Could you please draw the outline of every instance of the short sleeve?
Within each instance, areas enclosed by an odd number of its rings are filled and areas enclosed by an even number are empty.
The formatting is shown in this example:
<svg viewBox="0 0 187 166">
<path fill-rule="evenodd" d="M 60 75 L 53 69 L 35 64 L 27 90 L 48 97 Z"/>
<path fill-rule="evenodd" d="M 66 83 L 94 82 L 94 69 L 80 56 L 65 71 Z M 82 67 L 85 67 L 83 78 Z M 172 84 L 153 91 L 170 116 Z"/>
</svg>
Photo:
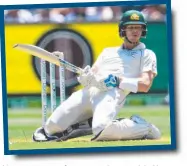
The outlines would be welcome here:
<svg viewBox="0 0 187 166">
<path fill-rule="evenodd" d="M 144 54 L 141 60 L 141 66 L 142 72 L 146 72 L 151 71 L 156 75 L 157 75 L 157 62 L 155 53 L 153 51 L 149 50 L 146 49 L 144 52 Z"/>
</svg>

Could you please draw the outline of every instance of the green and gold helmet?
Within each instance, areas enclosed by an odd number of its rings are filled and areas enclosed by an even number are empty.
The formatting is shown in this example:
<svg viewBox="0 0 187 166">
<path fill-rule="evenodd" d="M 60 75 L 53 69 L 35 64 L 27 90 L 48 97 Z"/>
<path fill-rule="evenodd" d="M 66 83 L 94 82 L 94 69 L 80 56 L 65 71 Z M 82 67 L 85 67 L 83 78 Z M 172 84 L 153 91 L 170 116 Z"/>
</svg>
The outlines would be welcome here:
<svg viewBox="0 0 187 166">
<path fill-rule="evenodd" d="M 144 29 L 142 33 L 142 37 L 145 37 L 146 35 L 147 27 L 146 22 L 142 13 L 138 11 L 134 10 L 130 10 L 124 13 L 123 14 L 120 20 L 119 27 L 119 33 L 120 37 L 125 37 L 126 35 L 124 29 L 126 25 L 133 25 L 131 24 L 143 25 L 143 29 Z"/>
</svg>

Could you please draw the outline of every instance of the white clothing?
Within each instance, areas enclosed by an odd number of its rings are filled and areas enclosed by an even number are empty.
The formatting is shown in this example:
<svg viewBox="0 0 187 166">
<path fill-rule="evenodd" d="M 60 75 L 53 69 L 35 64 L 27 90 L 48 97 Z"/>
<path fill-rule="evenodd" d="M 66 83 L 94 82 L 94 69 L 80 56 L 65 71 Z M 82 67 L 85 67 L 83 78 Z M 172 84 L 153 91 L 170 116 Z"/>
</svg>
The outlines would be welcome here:
<svg viewBox="0 0 187 166">
<path fill-rule="evenodd" d="M 142 74 L 140 73 L 151 71 L 157 76 L 157 72 L 156 57 L 154 52 L 150 50 L 145 48 L 145 44 L 141 43 L 131 50 L 123 49 L 121 45 L 121 47 L 113 47 L 104 49 L 93 66 L 92 68 L 93 72 L 95 72 L 98 77 L 105 78 L 110 74 L 112 74 L 119 77 L 133 78 L 137 78 Z M 124 90 L 127 95 L 131 92 L 127 90 L 126 90 Z"/>
<path fill-rule="evenodd" d="M 69 126 L 79 122 L 81 122 L 88 119 L 93 116 L 92 127 L 92 128 L 94 135 L 96 135 L 111 121 L 116 118 L 116 116 L 120 109 L 124 104 L 125 100 L 125 96 L 123 92 L 123 91 L 118 88 L 111 89 L 110 91 L 100 93 L 91 97 L 90 97 L 88 89 L 85 88 L 73 93 L 70 97 L 59 106 L 56 109 L 46 122 L 45 129 L 48 134 L 53 134 L 57 132 L 61 132 L 67 129 Z"/>
<path fill-rule="evenodd" d="M 142 72 L 152 71 L 153 73 L 157 74 L 156 61 L 156 57 L 153 51 L 146 49 L 144 44 L 140 42 L 140 44 L 131 50 L 124 49 L 121 47 L 113 47 L 104 49 L 93 66 L 94 67 L 98 69 L 96 69 L 96 73 L 101 76 L 106 77 L 110 74 L 112 74 L 118 76 L 124 76 L 130 78 L 134 78 L 139 77 Z"/>
<path fill-rule="evenodd" d="M 128 140 L 145 139 L 159 139 L 161 136 L 161 134 L 158 128 L 152 124 L 148 123 L 144 123 L 140 124 L 136 123 L 130 119 L 123 119 L 121 120 L 115 120 L 110 122 L 105 128 L 94 140 L 97 141 L 107 140 L 111 141 L 118 140 Z"/>
<path fill-rule="evenodd" d="M 114 88 L 108 91 L 92 94 L 90 92 L 87 88 L 85 88 L 76 92 L 75 92 L 55 110 L 51 116 L 48 120 L 46 124 L 45 129 L 48 134 L 52 134 L 56 132 L 61 132 L 67 129 L 69 126 L 82 121 L 88 119 L 93 116 L 92 127 L 93 134 L 96 135 L 100 133 L 103 129 L 115 119 L 117 114 L 124 104 L 126 97 L 130 92 L 125 92 L 118 88 Z M 117 47 L 107 48 L 103 51 L 96 62 L 92 67 L 93 71 L 97 76 L 102 77 L 106 77 L 111 74 L 118 76 L 123 76 L 129 78 L 134 78 L 139 77 L 142 72 L 152 71 L 153 73 L 157 74 L 156 61 L 156 57 L 154 53 L 150 50 L 146 49 L 144 44 L 142 42 L 132 50 L 126 50 L 121 47 Z M 147 130 L 147 127 L 142 130 L 142 131 Z M 116 121 L 116 127 L 119 126 Z"/>
</svg>

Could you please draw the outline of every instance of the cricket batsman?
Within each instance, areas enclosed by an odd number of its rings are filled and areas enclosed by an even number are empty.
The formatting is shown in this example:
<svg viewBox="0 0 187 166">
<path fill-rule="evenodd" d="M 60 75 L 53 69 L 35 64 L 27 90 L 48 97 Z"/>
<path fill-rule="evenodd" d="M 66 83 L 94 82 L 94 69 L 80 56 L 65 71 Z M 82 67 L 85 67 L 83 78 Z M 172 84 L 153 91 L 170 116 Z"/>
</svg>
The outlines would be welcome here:
<svg viewBox="0 0 187 166">
<path fill-rule="evenodd" d="M 129 10 L 122 15 L 119 24 L 119 36 L 123 39 L 123 43 L 118 47 L 105 48 L 99 56 L 97 60 L 92 67 L 87 66 L 83 69 L 83 73 L 79 75 L 78 80 L 83 86 L 83 89 L 73 93 L 69 98 L 59 105 L 49 118 L 44 126 L 37 129 L 33 134 L 33 140 L 37 142 L 54 141 L 64 141 L 68 139 L 90 134 L 94 134 L 92 141 L 128 140 L 145 139 L 158 139 L 162 136 L 160 130 L 154 125 L 148 122 L 139 116 L 135 115 L 131 116 L 130 119 L 124 118 L 116 119 L 117 114 L 123 106 L 129 93 L 148 92 L 157 73 L 156 57 L 154 51 L 147 49 L 144 43 L 140 42 L 140 37 L 146 37 L 147 29 L 146 22 L 141 12 L 134 10 Z M 54 52 L 55 55 L 64 54 L 61 52 Z"/>
</svg>

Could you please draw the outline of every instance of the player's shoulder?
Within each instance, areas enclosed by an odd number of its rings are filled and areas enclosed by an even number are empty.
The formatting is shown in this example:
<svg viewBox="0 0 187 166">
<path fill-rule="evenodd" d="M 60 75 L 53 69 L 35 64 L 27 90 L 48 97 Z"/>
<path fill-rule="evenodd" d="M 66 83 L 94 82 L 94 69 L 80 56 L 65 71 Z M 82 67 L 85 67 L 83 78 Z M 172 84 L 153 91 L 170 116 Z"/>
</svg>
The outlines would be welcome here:
<svg viewBox="0 0 187 166">
<path fill-rule="evenodd" d="M 154 54 L 155 55 L 154 51 L 150 49 L 146 48 L 145 51 L 146 54 Z"/>
<path fill-rule="evenodd" d="M 115 52 L 119 50 L 120 46 L 115 46 L 117 47 L 110 47 L 104 48 L 103 52 L 104 51 L 109 52 Z"/>
<path fill-rule="evenodd" d="M 104 57 L 106 57 L 104 56 L 109 57 L 117 55 L 118 51 L 120 47 L 119 46 L 117 47 L 108 47 L 104 48 L 101 54 L 100 55 L 100 56 Z"/>
<path fill-rule="evenodd" d="M 144 56 L 149 57 L 156 58 L 156 55 L 154 51 L 150 49 L 148 49 L 146 48 L 144 52 Z"/>
</svg>

